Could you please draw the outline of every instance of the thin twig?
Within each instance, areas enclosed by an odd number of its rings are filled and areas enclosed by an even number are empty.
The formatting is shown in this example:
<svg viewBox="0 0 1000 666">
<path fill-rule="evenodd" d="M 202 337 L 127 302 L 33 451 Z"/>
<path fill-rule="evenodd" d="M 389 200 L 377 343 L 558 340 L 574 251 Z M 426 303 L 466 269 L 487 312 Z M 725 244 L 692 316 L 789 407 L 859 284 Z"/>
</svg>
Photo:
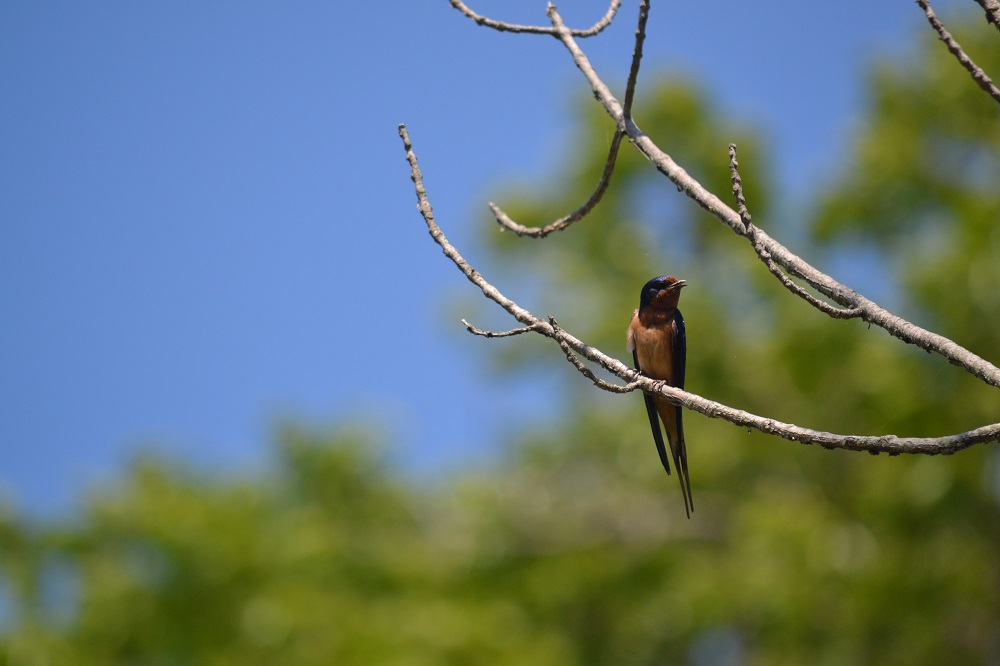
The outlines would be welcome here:
<svg viewBox="0 0 1000 666">
<path fill-rule="evenodd" d="M 496 302 L 521 323 L 547 335 L 551 333 L 551 327 L 534 316 L 503 295 L 492 285 L 485 281 L 481 275 L 469 265 L 457 250 L 449 242 L 434 219 L 433 212 L 424 187 L 422 177 L 405 125 L 401 124 L 399 128 L 399 134 L 404 143 L 407 159 L 411 167 L 411 177 L 413 181 L 418 201 L 417 207 L 428 226 L 428 231 L 447 257 L 453 261 L 459 269 L 470 281 L 481 289 L 486 297 Z"/>
<path fill-rule="evenodd" d="M 792 293 L 798 296 L 818 310 L 835 319 L 849 319 L 861 317 L 865 311 L 859 306 L 844 308 L 839 308 L 815 297 L 788 277 L 775 263 L 765 248 L 754 239 L 751 239 L 751 243 L 762 262 L 767 266 L 769 272 L 773 275 Z"/>
<path fill-rule="evenodd" d="M 598 387 L 609 392 L 622 394 L 631 392 L 635 390 L 639 387 L 639 381 L 632 381 L 624 386 L 608 382 L 597 377 L 579 358 L 563 338 L 564 332 L 558 325 L 554 317 L 549 316 L 549 322 L 553 329 L 553 338 L 561 348 L 569 362 L 582 374 L 589 379 Z"/>
<path fill-rule="evenodd" d="M 729 148 L 731 179 L 733 192 L 737 203 L 737 212 L 743 224 L 745 232 L 750 233 L 753 227 L 752 222 L 752 218 L 747 208 L 740 175 L 735 144 L 730 143 Z"/>
<path fill-rule="evenodd" d="M 514 24 L 488 18 L 474 12 L 460 0 L 450 0 L 451 5 L 460 12 L 480 25 L 504 32 L 535 34 L 546 34 L 551 35 L 555 34 L 554 29 L 546 26 L 534 26 Z M 574 29 L 570 32 L 576 37 L 584 38 L 596 35 L 605 29 L 611 23 L 621 4 L 621 0 L 612 0 L 606 13 L 600 20 L 588 29 Z"/>
<path fill-rule="evenodd" d="M 630 71 L 628 76 L 623 108 L 623 117 L 627 118 L 631 118 L 631 112 L 641 59 L 643 54 L 643 47 L 646 31 L 646 25 L 649 9 L 649 0 L 642 0 L 640 4 L 638 23 L 637 29 L 635 35 L 635 43 Z"/>
<path fill-rule="evenodd" d="M 492 201 L 488 204 L 498 223 L 504 228 L 512 231 L 519 236 L 534 238 L 543 238 L 554 232 L 563 230 L 584 217 L 599 203 L 609 186 L 614 170 L 621 142 L 624 135 L 621 131 L 616 131 L 614 135 L 601 178 L 595 190 L 584 204 L 570 214 L 566 215 L 547 225 L 540 227 L 531 227 L 519 224 L 513 220 Z"/>
<path fill-rule="evenodd" d="M 930 5 L 929 0 L 916 0 L 917 4 L 922 8 L 929 22 L 949 50 L 959 62 L 971 75 L 974 81 L 986 92 L 998 102 L 1000 102 L 1000 90 L 985 72 L 972 61 L 939 20 Z"/>
<path fill-rule="evenodd" d="M 465 324 L 467 331 L 475 335 L 490 338 L 494 338 L 511 337 L 533 331 L 532 327 L 528 326 L 501 332 L 478 329 L 463 318 L 460 323 Z"/>
<path fill-rule="evenodd" d="M 844 307 L 858 309 L 858 317 L 869 323 L 884 329 L 892 336 L 930 352 L 939 354 L 989 385 L 1000 387 L 1000 368 L 945 337 L 929 331 L 891 313 L 807 263 L 761 229 L 755 227 L 757 243 L 765 250 L 775 263 L 799 278 L 803 279 L 825 296 Z M 568 50 L 575 64 L 588 81 L 596 98 L 617 126 L 623 126 L 630 141 L 659 171 L 676 185 L 680 191 L 739 235 L 745 235 L 744 224 L 738 214 L 691 176 L 638 127 L 633 119 L 624 117 L 622 106 L 599 77 L 565 25 L 555 8 L 550 6 L 548 15 L 556 30 L 556 35 Z"/>
<path fill-rule="evenodd" d="M 740 174 L 735 144 L 730 144 L 729 149 L 731 178 L 734 197 L 737 203 L 737 212 L 742 222 L 744 229 L 744 233 L 759 258 L 773 275 L 792 293 L 798 296 L 817 309 L 834 318 L 841 319 L 855 318 L 861 315 L 861 309 L 857 307 L 845 308 L 839 308 L 815 297 L 788 277 L 775 263 L 764 245 L 757 240 L 757 229 L 752 223 L 751 215 L 747 207 Z"/>
<path fill-rule="evenodd" d="M 901 438 L 893 435 L 877 436 L 840 435 L 801 427 L 752 414 L 667 385 L 663 382 L 642 376 L 620 361 L 581 341 L 553 323 L 543 321 L 505 296 L 468 263 L 450 242 L 435 221 L 419 167 L 405 125 L 399 125 L 399 134 L 403 142 L 418 202 L 417 207 L 427 225 L 429 233 L 445 254 L 469 280 L 478 286 L 486 297 L 492 300 L 532 331 L 553 339 L 570 350 L 566 358 L 582 363 L 576 355 L 582 356 L 629 383 L 624 387 L 603 382 L 597 385 L 611 391 L 640 390 L 662 396 L 671 402 L 713 418 L 720 418 L 742 427 L 750 427 L 788 440 L 834 448 L 891 454 L 950 454 L 980 443 L 1000 441 L 1000 422 L 962 433 L 936 438 Z"/>
</svg>

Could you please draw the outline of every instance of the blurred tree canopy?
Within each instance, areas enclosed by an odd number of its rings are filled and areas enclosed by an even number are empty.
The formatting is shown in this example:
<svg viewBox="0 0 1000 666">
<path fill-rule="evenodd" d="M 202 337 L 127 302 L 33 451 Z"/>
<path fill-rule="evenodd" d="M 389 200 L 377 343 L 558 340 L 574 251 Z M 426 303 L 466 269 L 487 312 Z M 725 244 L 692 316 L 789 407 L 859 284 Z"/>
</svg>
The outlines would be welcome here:
<svg viewBox="0 0 1000 666">
<path fill-rule="evenodd" d="M 275 468 L 261 477 L 211 476 L 158 460 L 140 460 L 111 488 L 90 497 L 79 514 L 56 524 L 31 520 L 8 508 L 0 517 L 0 569 L 5 603 L 0 658 L 7 664 L 671 664 L 980 664 L 1000 661 L 1000 475 L 995 446 L 979 446 L 952 457 L 877 457 L 787 443 L 688 413 L 687 426 L 696 512 L 687 522 L 675 480 L 665 476 L 657 461 L 640 397 L 604 395 L 583 380 L 550 343 L 517 338 L 482 343 L 484 352 L 516 371 L 541 364 L 560 379 L 551 425 L 523 432 L 496 466 L 425 485 L 407 480 L 383 461 L 379 441 L 347 426 L 329 434 L 290 427 L 277 434 Z M 626 145 L 607 197 L 587 220 L 543 242 L 518 239 L 483 220 L 483 236 L 493 258 L 490 278 L 580 337 L 624 359 L 624 331 L 644 280 L 668 272 L 690 281 L 682 302 L 689 335 L 689 388 L 696 393 L 780 419 L 841 432 L 942 435 L 997 420 L 997 393 L 943 362 L 856 322 L 831 321 L 785 293 L 745 243 L 687 201 Z M 721 196 L 729 191 L 726 145 L 736 141 L 754 221 L 822 267 L 834 262 L 839 278 L 864 290 L 866 280 L 889 280 L 889 298 L 910 317 L 996 361 L 1000 332 L 1000 113 L 928 32 L 910 63 L 878 63 L 869 82 L 870 105 L 839 176 L 817 191 L 815 209 L 778 219 L 764 146 L 752 128 L 723 119 L 696 87 L 671 80 L 640 87 L 636 115 L 644 129 L 703 183 Z M 574 151 L 549 186 L 516 187 L 498 200 L 522 224 L 544 223 L 580 205 L 599 178 L 613 129 L 593 103 L 581 103 Z M 988 72 L 1000 72 L 996 35 L 979 27 L 955 33 Z"/>
</svg>

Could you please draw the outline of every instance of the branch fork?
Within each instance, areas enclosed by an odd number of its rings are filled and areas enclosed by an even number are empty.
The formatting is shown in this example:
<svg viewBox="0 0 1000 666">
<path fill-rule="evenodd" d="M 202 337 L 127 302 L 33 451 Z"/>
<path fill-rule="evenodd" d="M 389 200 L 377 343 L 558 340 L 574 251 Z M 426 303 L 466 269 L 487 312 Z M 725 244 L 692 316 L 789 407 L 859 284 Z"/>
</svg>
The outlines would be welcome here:
<svg viewBox="0 0 1000 666">
<path fill-rule="evenodd" d="M 577 210 L 542 227 L 527 227 L 512 221 L 494 202 L 489 204 L 500 226 L 524 237 L 542 238 L 582 220 L 599 202 L 609 186 L 621 142 L 626 137 L 677 188 L 738 235 L 745 237 L 760 260 L 784 287 L 817 310 L 835 319 L 859 318 L 881 328 L 902 341 L 940 355 L 991 386 L 1000 387 L 1000 368 L 944 337 L 921 328 L 893 314 L 810 265 L 753 224 L 744 195 L 735 145 L 729 144 L 730 171 L 736 211 L 729 207 L 692 177 L 638 128 L 631 114 L 649 10 L 650 0 L 641 0 L 632 61 L 623 104 L 617 100 L 596 73 L 575 39 L 599 34 L 613 20 L 621 0 L 613 0 L 603 18 L 586 31 L 567 28 L 553 3 L 546 10 L 552 27 L 516 25 L 481 17 L 459 0 L 450 0 L 453 7 L 480 25 L 502 31 L 552 35 L 562 43 L 617 128 L 600 181 L 592 195 Z M 399 127 L 417 198 L 417 207 L 433 239 L 459 270 L 487 296 L 523 325 L 519 328 L 498 332 L 481 330 L 462 319 L 469 333 L 492 339 L 535 333 L 551 339 L 560 347 L 568 362 L 600 389 L 618 394 L 642 390 L 699 413 L 796 442 L 880 454 L 950 454 L 980 443 L 1000 441 L 1000 422 L 960 433 L 934 438 L 846 435 L 818 431 L 752 414 L 645 377 L 622 362 L 585 343 L 560 327 L 554 318 L 541 319 L 502 294 L 463 258 L 436 223 L 405 124 Z M 975 67 L 933 15 L 927 0 L 916 0 L 940 36 L 981 87 L 1000 102 L 1000 93 L 986 76 L 979 77 L 969 66 Z M 581 359 L 591 362 L 626 383 L 619 384 L 600 379 Z M 1000 15 L 1000 6 L 992 0 L 978 0 L 994 23 Z M 799 277 L 834 304 L 819 299 L 792 280 L 789 274 Z"/>
</svg>

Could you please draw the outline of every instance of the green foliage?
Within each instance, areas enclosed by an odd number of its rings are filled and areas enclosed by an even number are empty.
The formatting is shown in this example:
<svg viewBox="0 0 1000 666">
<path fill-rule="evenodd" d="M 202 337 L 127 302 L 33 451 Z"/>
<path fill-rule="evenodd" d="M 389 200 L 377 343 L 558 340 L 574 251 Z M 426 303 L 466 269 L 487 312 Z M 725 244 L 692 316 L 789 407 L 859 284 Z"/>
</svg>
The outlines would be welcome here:
<svg viewBox="0 0 1000 666">
<path fill-rule="evenodd" d="M 692 414 L 686 415 L 696 512 L 685 521 L 679 489 L 658 465 L 639 396 L 613 396 L 597 391 L 566 364 L 553 346 L 516 339 L 483 343 L 484 354 L 501 354 L 515 371 L 539 364 L 562 378 L 555 426 L 523 433 L 502 463 L 483 473 L 468 472 L 433 487 L 405 482 L 381 461 L 372 438 L 345 430 L 326 435 L 287 428 L 278 437 L 276 466 L 261 478 L 208 477 L 152 459 L 135 464 L 116 487 L 98 492 L 79 518 L 54 527 L 0 514 L 0 563 L 11 615 L 1 641 L 3 663 L 142 664 L 694 664 L 994 663 L 1000 655 L 1000 518 L 995 448 L 981 446 L 952 457 L 876 457 L 786 443 Z M 545 242 L 517 239 L 484 222 L 487 245 L 506 269 L 489 274 L 498 284 L 528 285 L 525 305 L 624 359 L 624 331 L 642 283 L 667 272 L 690 281 L 681 304 L 688 324 L 690 390 L 775 418 L 842 432 L 938 435 L 996 421 L 997 394 L 951 366 L 855 322 L 832 321 L 785 293 L 741 240 L 689 202 L 626 145 L 610 191 L 591 217 Z M 989 357 L 1000 342 L 1000 290 L 995 288 L 1000 242 L 1000 114 L 939 45 L 929 39 L 911 66 L 881 65 L 871 80 L 871 110 L 841 179 L 822 194 L 814 227 L 816 242 L 792 249 L 808 257 L 847 255 L 859 247 L 889 266 L 909 315 Z M 665 82 L 640 94 L 635 117 L 666 151 L 719 195 L 729 191 L 726 145 L 737 142 L 754 221 L 778 236 L 808 237 L 770 214 L 771 186 L 751 129 L 728 126 L 691 86 Z M 599 178 L 611 133 L 606 119 L 589 103 L 579 121 L 578 150 L 558 183 L 499 198 L 520 223 L 544 223 L 580 205 Z M 982 47 L 986 70 L 1000 73 L 1000 50 Z"/>
</svg>

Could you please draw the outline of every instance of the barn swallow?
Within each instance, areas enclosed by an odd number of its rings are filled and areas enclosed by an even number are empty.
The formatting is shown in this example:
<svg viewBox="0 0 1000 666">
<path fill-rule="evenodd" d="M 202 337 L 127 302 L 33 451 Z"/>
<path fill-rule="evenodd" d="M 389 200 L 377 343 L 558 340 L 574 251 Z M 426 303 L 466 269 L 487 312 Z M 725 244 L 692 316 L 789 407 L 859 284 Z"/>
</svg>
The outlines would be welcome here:
<svg viewBox="0 0 1000 666">
<path fill-rule="evenodd" d="M 627 333 L 627 348 L 632 353 L 636 369 L 649 378 L 664 381 L 671 386 L 684 389 L 686 350 L 685 324 L 678 307 L 680 293 L 686 282 L 671 276 L 660 276 L 649 281 L 642 288 L 639 308 L 634 311 Z M 682 408 L 661 397 L 644 393 L 645 406 L 660 459 L 667 473 L 670 474 L 670 467 L 657 415 L 663 423 L 674 464 L 677 469 L 688 519 L 693 508 L 682 419 Z"/>
</svg>

